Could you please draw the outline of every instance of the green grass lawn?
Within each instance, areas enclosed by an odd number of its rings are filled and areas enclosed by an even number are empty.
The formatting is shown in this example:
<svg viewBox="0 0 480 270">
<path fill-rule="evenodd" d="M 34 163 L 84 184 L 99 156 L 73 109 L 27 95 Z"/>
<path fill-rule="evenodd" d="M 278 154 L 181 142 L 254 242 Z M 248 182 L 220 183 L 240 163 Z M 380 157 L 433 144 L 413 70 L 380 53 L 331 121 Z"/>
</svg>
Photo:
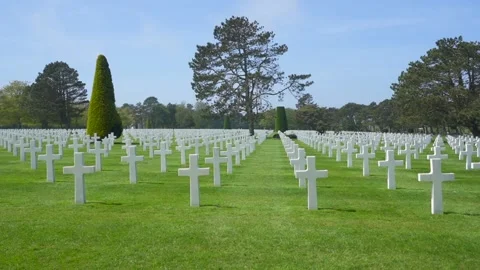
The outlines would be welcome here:
<svg viewBox="0 0 480 270">
<path fill-rule="evenodd" d="M 225 164 L 222 168 L 222 187 L 213 187 L 213 175 L 200 178 L 200 208 L 190 208 L 189 203 L 189 178 L 177 176 L 180 156 L 176 150 L 168 159 L 168 173 L 160 174 L 160 157 L 148 158 L 148 152 L 136 151 L 145 156 L 145 161 L 138 165 L 138 184 L 129 184 L 128 165 L 120 163 L 120 156 L 125 154 L 118 144 L 108 158 L 104 158 L 103 171 L 86 176 L 87 200 L 86 205 L 74 205 L 73 175 L 61 175 L 62 167 L 73 165 L 72 149 L 65 150 L 65 158 L 56 163 L 57 183 L 47 183 L 45 179 L 45 164 L 39 160 L 39 170 L 30 170 L 29 159 L 24 163 L 4 149 L 0 149 L 0 269 L 134 269 L 138 268 L 195 269 L 267 268 L 298 269 L 376 268 L 419 269 L 480 269 L 480 171 L 464 171 L 465 163 L 450 151 L 449 159 L 443 162 L 443 172 L 455 172 L 456 181 L 444 183 L 444 215 L 431 216 L 430 211 L 431 183 L 417 182 L 417 172 L 429 172 L 429 163 L 424 154 L 417 160 L 412 160 L 412 170 L 397 169 L 397 190 L 387 190 L 386 169 L 377 167 L 377 160 L 384 160 L 384 154 L 378 150 L 377 158 L 370 163 L 370 177 L 362 177 L 361 160 L 354 160 L 354 168 L 346 168 L 346 154 L 341 163 L 322 155 L 307 147 L 307 155 L 317 155 L 317 169 L 329 169 L 329 177 L 317 181 L 319 211 L 307 211 L 307 190 L 299 187 L 280 140 L 269 139 L 239 166 L 234 166 L 234 175 L 225 175 Z M 88 154 L 85 162 L 94 165 L 94 155 Z M 203 167 L 205 154 L 202 148 L 201 163 Z"/>
</svg>

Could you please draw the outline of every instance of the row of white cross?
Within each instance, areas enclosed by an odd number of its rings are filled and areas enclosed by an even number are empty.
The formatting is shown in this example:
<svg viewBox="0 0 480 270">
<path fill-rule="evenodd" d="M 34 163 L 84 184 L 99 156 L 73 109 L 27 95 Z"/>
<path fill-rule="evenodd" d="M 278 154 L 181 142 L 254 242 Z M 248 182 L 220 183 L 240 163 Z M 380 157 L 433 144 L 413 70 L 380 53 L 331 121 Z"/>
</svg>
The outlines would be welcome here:
<svg viewBox="0 0 480 270">
<path fill-rule="evenodd" d="M 63 168 L 63 174 L 73 174 L 75 182 L 75 203 L 82 204 L 86 202 L 85 193 L 85 174 L 102 171 L 101 154 L 106 155 L 112 148 L 115 137 L 111 134 L 103 140 L 105 147 L 101 148 L 101 141 L 93 140 L 95 147 L 89 150 L 92 139 L 81 130 L 69 132 L 61 131 L 54 137 L 63 143 L 59 144 L 59 153 L 55 155 L 52 143 L 46 145 L 46 154 L 38 156 L 38 160 L 46 161 L 47 182 L 55 182 L 54 161 L 63 158 L 62 146 L 69 140 L 69 135 L 74 144 L 68 146 L 74 150 L 74 165 Z M 255 151 L 255 145 L 263 143 L 266 138 L 267 132 L 263 131 L 257 133 L 257 138 L 234 131 L 229 134 L 223 131 L 223 139 L 218 142 L 225 142 L 226 150 L 221 152 L 219 147 L 213 146 L 213 157 L 206 157 L 205 163 L 213 165 L 214 175 L 214 186 L 221 186 L 220 169 L 220 163 L 227 163 L 227 174 L 231 174 L 233 170 L 233 157 L 236 157 L 236 164 L 240 165 L 240 151 L 243 159 Z M 11 133 L 4 131 L 0 135 L 0 145 L 13 152 L 16 144 L 20 149 L 20 160 L 25 160 L 25 153 L 31 153 L 31 169 L 37 169 L 37 153 L 42 151 L 42 144 L 37 145 L 35 139 L 30 139 L 30 148 L 25 148 L 23 142 L 27 136 L 34 136 L 40 141 L 53 142 L 49 139 L 44 140 L 44 134 L 31 135 L 30 131 L 21 131 L 15 130 Z M 178 172 L 178 176 L 190 176 L 191 202 L 191 206 L 199 206 L 198 176 L 205 174 L 205 168 L 198 168 L 198 153 L 189 156 L 190 168 L 181 168 Z M 137 183 L 137 163 L 144 160 L 144 156 L 136 156 L 136 145 L 131 145 L 135 135 L 142 134 L 142 130 L 136 130 L 133 136 L 127 132 L 124 139 L 125 145 L 121 147 L 126 150 L 128 156 L 121 156 L 121 162 L 129 163 L 129 179 L 132 184 Z M 152 151 L 156 155 L 161 155 L 161 172 L 166 172 L 166 156 L 173 152 L 167 148 L 167 141 L 159 141 L 160 149 Z M 179 144 L 177 148 L 183 156 L 192 145 L 185 146 L 184 141 L 194 143 L 193 147 L 199 147 L 198 138 L 192 139 L 184 135 L 176 139 Z M 95 154 L 95 166 L 86 166 L 84 162 L 84 153 L 78 151 L 85 146 L 89 153 Z M 209 134 L 203 133 L 204 138 L 209 138 Z M 231 141 L 235 141 L 236 147 L 232 147 Z M 205 148 L 210 148 L 210 144 L 205 144 Z M 95 133 L 94 138 L 99 139 Z M 149 138 L 157 138 L 155 135 Z M 138 136 L 138 139 L 145 136 Z M 49 138 L 51 133 L 47 133 Z"/>
<path fill-rule="evenodd" d="M 308 209 L 312 210 L 317 209 L 316 198 L 317 198 L 316 183 L 316 178 L 322 178 L 327 176 L 327 171 L 316 171 L 316 174 L 313 173 L 315 162 L 315 156 L 310 156 L 305 159 L 305 149 L 301 148 L 285 135 L 280 133 L 281 139 L 291 163 L 294 167 L 295 174 L 299 180 L 299 187 L 305 187 L 305 180 L 313 182 L 308 184 Z M 426 155 L 430 162 L 430 173 L 418 173 L 418 181 L 428 181 L 432 182 L 431 214 L 443 214 L 443 207 L 442 184 L 445 181 L 454 181 L 454 173 L 442 173 L 441 168 L 441 163 L 442 159 L 447 159 L 447 155 L 440 153 L 443 148 L 443 139 L 438 135 L 434 142 L 433 151 L 433 155 Z M 387 189 L 396 189 L 395 168 L 399 166 L 403 166 L 403 160 L 395 160 L 394 155 L 394 148 L 389 145 L 389 143 L 385 143 L 384 147 L 380 147 L 385 151 L 386 157 L 385 161 L 378 161 L 378 166 L 383 167 L 387 167 Z M 373 138 L 368 145 L 366 140 L 358 140 L 361 151 L 355 157 L 363 160 L 363 176 L 369 176 L 369 159 L 375 158 L 375 148 L 373 145 L 378 145 L 380 141 L 375 143 Z M 341 151 L 347 154 L 347 167 L 352 167 L 352 154 L 357 151 L 353 146 L 353 140 L 347 140 L 345 148 L 337 147 L 337 156 Z M 295 131 L 299 139 L 309 145 L 318 146 L 317 140 L 311 138 L 318 136 L 311 132 L 299 131 Z M 411 149 L 406 142 L 406 148 L 399 151 L 399 154 L 406 154 L 407 169 L 411 169 L 410 159 L 410 155 L 416 151 Z M 296 172 L 303 172 L 306 163 L 310 159 L 312 169 L 307 166 L 307 171 L 310 171 L 309 178 L 302 174 Z M 368 137 L 375 138 L 382 137 L 377 134 L 364 133 L 363 136 Z M 419 140 L 420 141 L 426 143 L 425 148 L 428 143 L 428 136 Z M 326 136 L 335 137 L 334 133 Z M 373 152 L 367 152 L 370 147 Z M 354 134 L 359 137 L 359 133 Z"/>
</svg>

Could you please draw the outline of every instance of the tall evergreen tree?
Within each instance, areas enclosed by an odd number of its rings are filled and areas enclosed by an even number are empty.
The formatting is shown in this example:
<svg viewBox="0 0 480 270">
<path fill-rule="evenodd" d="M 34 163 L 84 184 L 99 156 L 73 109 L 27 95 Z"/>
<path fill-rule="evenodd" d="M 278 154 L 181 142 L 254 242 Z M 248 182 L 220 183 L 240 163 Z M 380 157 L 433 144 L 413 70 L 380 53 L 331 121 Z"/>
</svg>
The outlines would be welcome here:
<svg viewBox="0 0 480 270">
<path fill-rule="evenodd" d="M 230 117 L 227 115 L 225 115 L 224 118 L 224 129 L 231 129 L 231 124 Z"/>
<path fill-rule="evenodd" d="M 198 46 L 194 58 L 189 64 L 193 72 L 192 88 L 195 92 L 197 99 L 211 103 L 218 113 L 245 113 L 249 123 L 249 131 L 253 136 L 256 117 L 256 112 L 264 109 L 268 103 L 268 97 L 276 96 L 281 100 L 286 92 L 298 95 L 303 92 L 305 88 L 313 84 L 313 81 L 306 81 L 312 76 L 308 74 L 300 75 L 294 74 L 286 76 L 284 72 L 280 70 L 278 62 L 280 56 L 288 51 L 288 46 L 278 44 L 274 41 L 275 33 L 264 30 L 256 21 L 251 22 L 245 17 L 232 17 L 222 22 L 220 26 L 216 26 L 213 33 L 216 43 L 208 43 L 202 46 Z"/>
<path fill-rule="evenodd" d="M 285 107 L 281 106 L 278 106 L 276 110 L 275 128 L 275 132 L 281 131 L 284 132 L 287 130 L 288 130 L 287 117 Z"/>
<path fill-rule="evenodd" d="M 108 62 L 105 56 L 99 55 L 96 62 L 96 67 L 93 85 L 91 101 L 89 106 L 87 126 L 87 133 L 92 137 L 95 133 L 102 139 L 112 132 L 118 137 L 120 137 L 123 129 L 120 116 L 116 110 L 114 90 L 111 73 Z"/>
</svg>

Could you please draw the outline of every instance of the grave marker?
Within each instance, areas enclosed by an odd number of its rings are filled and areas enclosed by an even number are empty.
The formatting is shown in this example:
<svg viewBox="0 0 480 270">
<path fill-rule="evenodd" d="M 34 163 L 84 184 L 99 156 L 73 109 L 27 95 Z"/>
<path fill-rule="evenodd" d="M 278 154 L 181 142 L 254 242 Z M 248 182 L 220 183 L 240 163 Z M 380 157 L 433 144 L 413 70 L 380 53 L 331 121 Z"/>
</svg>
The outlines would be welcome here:
<svg viewBox="0 0 480 270">
<path fill-rule="evenodd" d="M 386 160 L 384 161 L 378 161 L 378 166 L 381 167 L 386 167 L 388 168 L 387 177 L 387 185 L 388 189 L 396 189 L 395 168 L 397 166 L 402 166 L 403 164 L 403 160 L 395 160 L 394 157 L 394 151 L 392 150 L 387 150 L 386 153 Z"/>
<path fill-rule="evenodd" d="M 134 145 L 130 145 L 127 149 L 127 156 L 122 156 L 121 158 L 121 162 L 128 163 L 129 165 L 129 179 L 131 184 L 136 184 L 137 182 L 137 167 L 136 163 L 144 160 L 144 156 L 136 156 L 136 146 Z"/>
<path fill-rule="evenodd" d="M 195 207 L 200 207 L 199 181 L 199 176 L 204 176 L 209 175 L 209 168 L 198 168 L 198 154 L 189 154 L 189 168 L 182 168 L 178 169 L 178 176 L 189 176 L 190 180 L 190 206 Z"/>
<path fill-rule="evenodd" d="M 430 166 L 431 168 L 430 173 L 418 173 L 418 181 L 423 182 L 425 181 L 432 182 L 431 203 L 431 214 L 443 214 L 443 200 L 442 183 L 446 181 L 454 181 L 454 173 L 441 173 L 441 159 L 430 159 Z"/>
<path fill-rule="evenodd" d="M 46 169 L 47 181 L 50 182 L 55 182 L 55 176 L 54 161 L 56 160 L 60 160 L 62 155 L 58 154 L 54 154 L 53 151 L 53 145 L 51 144 L 47 144 L 46 147 L 46 154 L 44 155 L 39 155 L 37 160 L 41 160 L 46 162 Z"/>
<path fill-rule="evenodd" d="M 306 170 L 300 170 L 295 172 L 298 178 L 303 178 L 307 179 L 308 185 L 308 210 L 318 210 L 317 194 L 317 190 L 316 181 L 318 178 L 324 178 L 328 177 L 328 170 L 316 170 L 316 163 L 315 156 L 307 156 L 307 166 Z"/>
<path fill-rule="evenodd" d="M 68 166 L 63 168 L 63 174 L 73 174 L 75 181 L 75 204 L 83 204 L 86 202 L 85 191 L 85 183 L 84 174 L 90 174 L 95 172 L 95 166 L 84 166 L 84 153 L 80 152 L 76 152 L 74 155 L 74 166 Z"/>
</svg>

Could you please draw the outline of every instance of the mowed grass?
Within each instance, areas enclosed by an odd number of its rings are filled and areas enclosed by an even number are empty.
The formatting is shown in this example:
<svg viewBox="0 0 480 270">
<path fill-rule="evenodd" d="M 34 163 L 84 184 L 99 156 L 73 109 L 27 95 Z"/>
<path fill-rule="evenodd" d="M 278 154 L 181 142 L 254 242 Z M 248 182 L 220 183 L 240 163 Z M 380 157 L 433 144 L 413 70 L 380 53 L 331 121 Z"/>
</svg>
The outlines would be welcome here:
<svg viewBox="0 0 480 270">
<path fill-rule="evenodd" d="M 103 159 L 103 171 L 86 176 L 87 200 L 86 205 L 75 205 L 73 175 L 61 175 L 62 167 L 73 165 L 72 149 L 65 150 L 65 157 L 56 163 L 57 183 L 47 183 L 45 179 L 45 164 L 39 161 L 39 170 L 30 170 L 29 155 L 25 164 L 4 149 L 0 149 L 0 269 L 151 269 L 155 268 L 170 269 L 327 269 L 350 268 L 443 269 L 479 269 L 480 262 L 480 171 L 465 171 L 465 162 L 449 151 L 449 159 L 443 162 L 443 171 L 456 173 L 456 181 L 444 183 L 444 215 L 431 216 L 430 211 L 431 184 L 417 182 L 417 172 L 429 172 L 428 151 L 412 162 L 412 170 L 397 169 L 397 190 L 387 190 L 386 169 L 377 167 L 377 160 L 384 160 L 384 154 L 378 150 L 376 159 L 370 162 L 371 177 L 362 177 L 361 160 L 354 160 L 354 168 L 346 168 L 346 154 L 340 163 L 300 143 L 307 151 L 307 155 L 317 155 L 317 169 L 329 169 L 329 177 L 317 180 L 319 211 L 307 211 L 307 190 L 299 187 L 280 140 L 268 139 L 240 166 L 234 166 L 234 175 L 227 175 L 222 165 L 222 187 L 213 187 L 213 175 L 200 178 L 201 208 L 189 207 L 189 178 L 176 176 L 180 164 L 180 155 L 176 150 L 168 159 L 168 173 L 160 174 L 160 156 L 150 159 L 147 151 L 138 148 L 138 154 L 145 155 L 145 161 L 138 164 L 138 184 L 129 184 L 128 165 L 119 162 L 124 152 L 117 143 L 109 157 Z M 94 156 L 86 153 L 86 164 L 94 165 Z M 205 150 L 201 149 L 201 163 L 204 167 Z"/>
</svg>

